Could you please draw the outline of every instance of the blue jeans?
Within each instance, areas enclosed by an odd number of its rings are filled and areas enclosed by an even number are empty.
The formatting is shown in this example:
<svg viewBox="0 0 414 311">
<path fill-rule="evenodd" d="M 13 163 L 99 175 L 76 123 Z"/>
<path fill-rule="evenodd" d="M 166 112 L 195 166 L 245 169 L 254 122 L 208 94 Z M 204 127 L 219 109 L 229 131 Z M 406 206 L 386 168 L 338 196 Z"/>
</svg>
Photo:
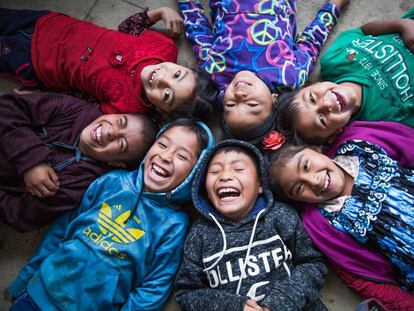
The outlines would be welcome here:
<svg viewBox="0 0 414 311">
<path fill-rule="evenodd" d="M 15 301 L 9 310 L 10 311 L 41 311 L 41 310 L 35 303 L 27 291 L 25 289 Z"/>
</svg>

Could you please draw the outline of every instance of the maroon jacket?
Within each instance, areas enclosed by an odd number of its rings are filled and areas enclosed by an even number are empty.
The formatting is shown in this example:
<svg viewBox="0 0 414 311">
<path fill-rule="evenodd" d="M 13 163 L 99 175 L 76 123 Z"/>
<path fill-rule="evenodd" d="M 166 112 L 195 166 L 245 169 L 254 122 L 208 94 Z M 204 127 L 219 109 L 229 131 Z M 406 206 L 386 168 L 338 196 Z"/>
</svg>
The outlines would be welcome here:
<svg viewBox="0 0 414 311">
<path fill-rule="evenodd" d="M 175 62 L 177 58 L 177 49 L 173 40 L 160 32 L 149 30 L 143 31 L 139 36 L 135 36 L 98 26 L 86 21 L 76 19 L 60 13 L 52 12 L 42 17 L 37 21 L 32 39 L 31 52 L 32 62 L 36 73 L 40 79 L 47 87 L 66 90 L 74 89 L 83 91 L 96 97 L 101 103 L 101 110 L 105 113 L 135 112 L 144 113 L 152 106 L 143 99 L 140 73 L 145 66 L 156 64 L 167 61 Z M 135 27 L 141 28 L 149 26 L 136 24 Z M 145 23 L 145 19 L 138 22 Z"/>
<path fill-rule="evenodd" d="M 60 188 L 54 196 L 46 198 L 38 198 L 27 192 L 23 179 L 23 173 L 34 166 L 41 163 L 49 163 L 52 167 L 74 156 L 74 152 L 60 148 L 51 148 L 46 145 L 58 141 L 70 145 L 74 145 L 81 131 L 101 114 L 97 108 L 79 99 L 65 95 L 50 93 L 38 93 L 40 94 L 18 95 L 8 94 L 0 97 L 0 219 L 20 231 L 30 231 L 41 227 L 49 223 L 64 211 L 76 208 L 79 204 L 86 189 L 93 180 L 111 169 L 107 164 L 82 160 L 71 165 L 58 172 Z"/>
</svg>

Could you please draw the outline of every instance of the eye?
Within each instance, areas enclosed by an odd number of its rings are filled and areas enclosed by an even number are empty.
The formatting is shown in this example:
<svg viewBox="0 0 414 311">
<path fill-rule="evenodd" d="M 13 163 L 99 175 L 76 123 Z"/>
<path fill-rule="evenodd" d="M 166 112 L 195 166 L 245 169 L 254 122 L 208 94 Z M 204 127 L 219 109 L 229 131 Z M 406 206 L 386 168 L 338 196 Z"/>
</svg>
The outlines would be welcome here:
<svg viewBox="0 0 414 311">
<path fill-rule="evenodd" d="M 307 160 L 305 160 L 303 166 L 304 171 L 307 172 L 309 171 L 309 161 Z"/>
<path fill-rule="evenodd" d="M 309 95 L 310 100 L 312 103 L 316 103 L 316 102 L 311 92 Z"/>
<path fill-rule="evenodd" d="M 179 154 L 177 156 L 180 160 L 187 161 L 188 159 L 185 155 Z"/>
<path fill-rule="evenodd" d="M 165 143 L 158 141 L 158 143 L 156 144 L 158 144 L 160 148 L 165 149 L 167 148 L 167 145 Z"/>
<path fill-rule="evenodd" d="M 259 105 L 255 103 L 254 103 L 248 103 L 246 104 L 250 107 L 255 107 Z"/>
<path fill-rule="evenodd" d="M 171 91 L 167 89 L 164 94 L 164 101 L 168 101 L 168 99 L 169 99 L 171 95 Z"/>
<path fill-rule="evenodd" d="M 326 122 L 324 116 L 321 114 L 319 114 L 319 120 L 323 127 L 327 127 L 326 124 Z"/>
<path fill-rule="evenodd" d="M 181 71 L 179 70 L 174 73 L 174 78 L 179 78 L 181 74 Z"/>
<path fill-rule="evenodd" d="M 233 107 L 236 105 L 233 103 L 225 103 L 225 106 L 231 108 L 229 107 Z"/>
<path fill-rule="evenodd" d="M 125 128 L 127 124 L 127 118 L 126 116 L 122 116 L 119 120 L 119 125 L 121 128 Z"/>
<path fill-rule="evenodd" d="M 120 142 L 118 143 L 120 151 L 123 152 L 125 151 L 127 144 L 125 140 L 125 138 L 120 138 L 118 141 Z"/>
<path fill-rule="evenodd" d="M 234 171 L 237 172 L 243 172 L 244 170 L 244 168 L 235 168 Z"/>
<path fill-rule="evenodd" d="M 301 194 L 303 190 L 303 184 L 298 184 L 296 188 L 296 194 Z"/>
</svg>

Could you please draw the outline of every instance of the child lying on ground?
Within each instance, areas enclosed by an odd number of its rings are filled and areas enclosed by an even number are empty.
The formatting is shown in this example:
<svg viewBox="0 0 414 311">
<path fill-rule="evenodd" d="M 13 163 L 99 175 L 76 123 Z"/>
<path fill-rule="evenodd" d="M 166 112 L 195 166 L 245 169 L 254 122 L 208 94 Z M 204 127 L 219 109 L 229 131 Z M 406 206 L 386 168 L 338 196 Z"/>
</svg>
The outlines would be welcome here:
<svg viewBox="0 0 414 311">
<path fill-rule="evenodd" d="M 361 27 L 343 32 L 329 48 L 321 60 L 321 75 L 324 82 L 313 84 L 298 91 L 284 95 L 279 99 L 277 118 L 278 127 L 290 137 L 297 140 L 302 140 L 309 143 L 324 143 L 334 140 L 350 120 L 383 121 L 395 121 L 414 127 L 414 58 L 413 54 L 414 50 L 414 8 L 412 8 L 400 19 L 372 22 Z"/>
<path fill-rule="evenodd" d="M 220 143 L 209 153 L 199 170 L 193 183 L 193 202 L 202 217 L 191 229 L 186 241 L 183 260 L 176 281 L 176 298 L 184 310 L 243 310 L 247 311 L 260 310 L 327 310 L 319 298 L 318 291 L 324 283 L 324 275 L 327 270 L 321 254 L 313 248 L 312 243 L 295 211 L 285 204 L 274 201 L 266 181 L 266 173 L 263 158 L 258 149 L 248 143 L 232 140 L 228 140 Z"/>
<path fill-rule="evenodd" d="M 194 53 L 201 72 L 207 73 L 218 85 L 223 106 L 223 129 L 226 135 L 248 141 L 255 144 L 261 141 L 263 137 L 274 128 L 277 95 L 284 90 L 290 90 L 302 86 L 307 80 L 316 63 L 320 51 L 338 19 L 340 11 L 350 0 L 331 0 L 324 4 L 317 13 L 313 21 L 300 34 L 296 33 L 296 0 L 261 1 L 213 0 L 209 1 L 211 12 L 212 28 L 199 1 L 187 0 L 177 1 L 180 10 L 184 16 L 187 36 L 193 45 Z"/>
<path fill-rule="evenodd" d="M 168 297 L 172 287 L 173 279 L 181 261 L 182 250 L 188 226 L 188 216 L 179 206 L 190 199 L 191 181 L 205 154 L 205 150 L 213 146 L 214 140 L 210 131 L 204 124 L 187 119 L 177 119 L 163 128 L 138 169 L 132 172 L 121 170 L 109 173 L 96 180 L 88 189 L 79 208 L 62 216 L 54 223 L 46 234 L 37 251 L 9 288 L 11 296 L 17 300 L 10 310 L 48 310 L 52 309 L 77 310 L 160 310 Z M 24 309 L 27 303 L 35 307 Z"/>
<path fill-rule="evenodd" d="M 401 124 L 390 122 L 361 122 L 354 127 L 350 126 L 350 131 L 345 130 L 346 137 L 333 147 L 329 154 L 335 157 L 333 161 L 326 156 L 306 146 L 285 145 L 271 156 L 271 171 L 272 188 L 278 195 L 286 200 L 317 204 L 318 210 L 308 207 L 303 211 L 304 222 L 316 244 L 342 272 L 350 272 L 367 280 L 394 285 L 396 279 L 404 288 L 413 291 L 413 252 L 412 247 L 413 205 L 413 173 L 412 146 L 414 139 L 414 130 Z M 391 300 L 385 295 L 375 297 L 394 309 L 400 302 Z M 355 133 L 365 140 L 351 140 Z M 401 164 L 410 168 L 405 168 L 388 156 L 401 160 Z M 411 300 L 406 293 L 399 296 Z M 378 294 L 374 289 L 370 296 Z M 389 292 L 397 291 L 390 286 Z M 393 265 L 394 271 L 390 267 L 389 263 Z M 404 145 L 409 148 L 400 149 Z M 360 287 L 360 294 L 364 294 Z"/>
<path fill-rule="evenodd" d="M 104 115 L 95 107 L 74 97 L 51 93 L 40 93 L 28 95 L 2 95 L 0 99 L 0 219 L 20 231 L 31 231 L 47 224 L 64 211 L 78 207 L 84 193 L 89 185 L 94 179 L 115 167 L 136 166 L 149 148 L 155 137 L 156 132 L 154 124 L 145 116 L 136 114 L 114 114 Z"/>
<path fill-rule="evenodd" d="M 211 110 L 211 103 L 216 95 L 210 87 L 212 83 L 198 75 L 190 69 L 176 64 L 177 51 L 173 40 L 160 32 L 145 29 L 162 18 L 171 36 L 180 35 L 183 22 L 176 11 L 165 7 L 154 10 L 141 12 L 132 16 L 120 25 L 120 29 L 124 33 L 95 25 L 90 22 L 76 19 L 60 13 L 44 11 L 16 10 L 0 9 L 0 42 L 2 49 L 0 56 L 0 71 L 20 80 L 24 85 L 34 87 L 40 84 L 50 88 L 65 90 L 77 89 L 86 92 L 96 97 L 100 102 L 102 111 L 106 113 L 146 112 L 151 106 L 160 111 L 171 114 L 184 114 L 192 112 L 197 115 L 202 115 Z"/>
</svg>

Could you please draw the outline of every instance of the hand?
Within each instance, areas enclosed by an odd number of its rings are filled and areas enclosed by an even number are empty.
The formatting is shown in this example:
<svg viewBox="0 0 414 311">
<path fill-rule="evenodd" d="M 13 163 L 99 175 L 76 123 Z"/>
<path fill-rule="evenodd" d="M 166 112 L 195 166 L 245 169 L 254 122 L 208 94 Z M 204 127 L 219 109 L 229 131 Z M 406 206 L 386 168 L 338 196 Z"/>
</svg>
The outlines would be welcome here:
<svg viewBox="0 0 414 311">
<path fill-rule="evenodd" d="M 29 192 L 34 196 L 41 197 L 39 198 L 45 197 L 52 196 L 58 191 L 59 187 L 59 180 L 57 175 L 54 169 L 43 163 L 33 167 L 25 172 L 23 176 L 25 184 Z"/>
<path fill-rule="evenodd" d="M 248 299 L 246 302 L 243 310 L 246 311 L 263 311 L 263 310 L 257 303 L 257 302 L 251 299 Z"/>
<path fill-rule="evenodd" d="M 147 14 L 151 22 L 156 22 L 162 19 L 165 25 L 166 29 L 167 35 L 171 37 L 176 38 L 180 35 L 184 28 L 183 20 L 178 13 L 174 10 L 168 7 L 161 7 L 161 8 L 148 11 Z"/>
<path fill-rule="evenodd" d="M 410 50 L 410 51 L 414 53 L 414 21 L 410 19 L 401 19 L 400 22 L 401 31 L 401 36 L 405 44 Z"/>
<path fill-rule="evenodd" d="M 330 0 L 330 2 L 331 2 L 337 6 L 340 11 L 342 9 L 349 4 L 350 0 Z"/>
</svg>

